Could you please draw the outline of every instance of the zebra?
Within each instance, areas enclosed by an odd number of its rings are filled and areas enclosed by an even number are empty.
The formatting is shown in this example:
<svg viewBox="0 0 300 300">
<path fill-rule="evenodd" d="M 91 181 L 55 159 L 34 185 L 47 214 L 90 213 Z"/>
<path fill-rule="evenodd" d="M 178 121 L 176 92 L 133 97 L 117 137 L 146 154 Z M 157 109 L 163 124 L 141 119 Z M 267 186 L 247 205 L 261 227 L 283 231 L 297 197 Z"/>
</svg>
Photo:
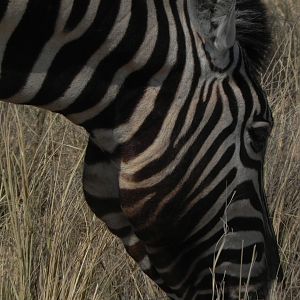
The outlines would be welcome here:
<svg viewBox="0 0 300 300">
<path fill-rule="evenodd" d="M 274 279 L 282 277 L 278 248 L 267 206 L 263 188 L 263 164 L 267 141 L 273 122 L 265 93 L 259 83 L 259 73 L 262 69 L 271 42 L 265 7 L 260 0 L 63 0 L 0 0 L 0 100 L 8 102 L 35 106 L 61 114 L 74 123 L 85 128 L 89 136 L 84 163 L 83 188 L 86 201 L 91 209 L 123 243 L 128 253 L 146 274 L 164 290 L 170 299 L 219 299 L 218 291 L 222 290 L 224 299 L 267 299 L 270 285 Z"/>
</svg>

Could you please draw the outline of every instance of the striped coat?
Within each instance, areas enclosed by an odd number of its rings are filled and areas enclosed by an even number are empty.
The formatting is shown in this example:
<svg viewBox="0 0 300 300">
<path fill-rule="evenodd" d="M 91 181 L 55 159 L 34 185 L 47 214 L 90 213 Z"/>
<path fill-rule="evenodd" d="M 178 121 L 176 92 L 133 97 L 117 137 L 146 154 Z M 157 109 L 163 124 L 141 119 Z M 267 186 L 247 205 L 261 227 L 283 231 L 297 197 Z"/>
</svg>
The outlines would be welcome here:
<svg viewBox="0 0 300 300">
<path fill-rule="evenodd" d="M 218 297 L 214 289 L 224 285 L 225 299 L 238 299 L 240 291 L 265 299 L 271 281 L 277 276 L 279 260 L 275 236 L 269 218 L 263 188 L 263 161 L 267 138 L 272 126 L 272 116 L 264 93 L 258 82 L 257 74 L 269 45 L 269 34 L 263 5 L 257 0 L 224 0 L 214 1 L 192 0 L 1 0 L 0 8 L 0 99 L 15 103 L 32 105 L 60 113 L 87 130 L 89 137 L 83 176 L 83 188 L 87 202 L 95 214 L 105 222 L 110 230 L 122 240 L 127 251 L 147 274 L 174 299 L 210 299 Z"/>
</svg>

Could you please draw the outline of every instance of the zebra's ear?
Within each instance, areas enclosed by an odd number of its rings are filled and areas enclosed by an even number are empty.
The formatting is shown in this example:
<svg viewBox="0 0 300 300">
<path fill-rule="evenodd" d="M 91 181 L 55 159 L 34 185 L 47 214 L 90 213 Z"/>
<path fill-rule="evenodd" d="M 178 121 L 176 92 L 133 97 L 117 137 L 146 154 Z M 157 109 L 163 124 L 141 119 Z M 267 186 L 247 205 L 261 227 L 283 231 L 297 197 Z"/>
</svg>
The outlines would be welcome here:
<svg viewBox="0 0 300 300">
<path fill-rule="evenodd" d="M 236 38 L 236 17 L 235 0 L 233 1 L 227 1 L 231 5 L 224 11 L 224 15 L 219 16 L 215 16 L 213 19 L 213 23 L 216 24 L 215 38 L 214 45 L 218 51 L 225 51 L 232 47 L 234 45 Z M 216 13 L 221 13 L 222 15 L 222 7 L 218 7 L 217 3 L 216 10 L 217 8 Z"/>
<path fill-rule="evenodd" d="M 193 26 L 201 38 L 204 44 L 206 49 L 217 65 L 222 65 L 222 61 L 228 52 L 229 49 L 234 46 L 236 39 L 236 0 L 189 0 L 189 13 Z"/>
</svg>

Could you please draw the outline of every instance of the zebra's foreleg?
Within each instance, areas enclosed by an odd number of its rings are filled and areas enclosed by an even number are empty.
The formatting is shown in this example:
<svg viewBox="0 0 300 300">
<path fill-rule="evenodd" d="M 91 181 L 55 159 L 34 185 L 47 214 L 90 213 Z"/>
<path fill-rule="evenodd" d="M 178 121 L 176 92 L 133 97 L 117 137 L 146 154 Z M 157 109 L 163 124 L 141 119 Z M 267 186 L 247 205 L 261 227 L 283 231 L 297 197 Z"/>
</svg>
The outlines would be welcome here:
<svg viewBox="0 0 300 300">
<path fill-rule="evenodd" d="M 158 274 L 152 267 L 143 243 L 136 235 L 129 221 L 122 211 L 120 206 L 119 195 L 119 185 L 118 181 L 119 175 L 119 170 L 118 163 L 112 159 L 110 154 L 102 150 L 91 140 L 89 140 L 85 158 L 83 177 L 83 188 L 86 200 L 89 206 L 96 216 L 102 220 L 107 226 L 110 231 L 121 239 L 128 253 L 139 265 L 144 272 L 153 280 L 160 284 L 161 284 Z"/>
</svg>

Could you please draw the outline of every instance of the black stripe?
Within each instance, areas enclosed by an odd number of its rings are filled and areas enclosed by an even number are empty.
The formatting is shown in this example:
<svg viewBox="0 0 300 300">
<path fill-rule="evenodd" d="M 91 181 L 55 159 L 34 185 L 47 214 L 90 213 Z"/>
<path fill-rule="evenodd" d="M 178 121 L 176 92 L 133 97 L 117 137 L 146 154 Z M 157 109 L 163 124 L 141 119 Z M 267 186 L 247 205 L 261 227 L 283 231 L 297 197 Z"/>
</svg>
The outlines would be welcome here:
<svg viewBox="0 0 300 300">
<path fill-rule="evenodd" d="M 121 211 L 119 198 L 104 198 L 95 196 L 91 194 L 84 190 L 84 193 L 86 201 L 92 211 L 97 217 L 101 219 L 104 216 L 110 213 L 117 213 Z"/>
<path fill-rule="evenodd" d="M 171 141 L 172 141 L 162 156 L 155 160 L 153 160 L 143 168 L 134 174 L 135 181 L 141 181 L 147 178 L 149 178 L 163 169 L 173 160 L 174 160 L 176 156 L 186 144 L 187 140 L 194 134 L 202 120 L 209 102 L 208 100 L 211 96 L 213 85 L 215 81 L 212 81 L 209 86 L 207 95 L 206 99 L 203 99 L 203 95 L 205 87 L 205 82 L 201 88 L 200 96 L 195 110 L 195 114 L 191 123 L 186 133 L 180 139 L 174 148 L 174 144 L 175 136 L 172 136 Z M 214 110 L 213 114 L 217 114 L 217 105 Z M 176 124 L 180 122 L 177 120 Z M 188 157 L 191 158 L 191 156 Z"/>
<path fill-rule="evenodd" d="M 30 73 L 32 68 L 44 46 L 51 36 L 53 34 L 58 14 L 61 1 L 59 0 L 46 1 L 36 0 L 30 0 L 23 17 L 8 42 L 4 55 L 2 65 L 2 72 L 0 80 L 0 98 L 5 99 L 10 98 L 21 89 Z"/>
<path fill-rule="evenodd" d="M 260 186 L 260 195 L 258 195 L 252 181 L 249 180 L 244 182 L 237 186 L 236 191 L 236 196 L 240 198 L 246 198 L 250 199 L 252 206 L 262 214 L 264 222 L 264 229 L 262 232 L 264 233 L 266 249 L 266 255 L 269 265 L 268 264 L 269 272 L 269 276 L 273 279 L 275 278 L 277 273 L 278 269 L 280 270 L 279 275 L 282 276 L 282 270 L 278 268 L 280 268 L 280 263 L 277 243 L 276 238 L 271 220 L 269 216 L 269 212 L 263 190 L 262 174 L 260 173 L 258 176 L 258 182 Z"/>
<path fill-rule="evenodd" d="M 242 95 L 242 98 L 244 102 L 243 104 L 245 108 L 245 113 L 243 122 L 241 127 L 240 144 L 240 157 L 241 161 L 245 167 L 260 170 L 261 166 L 261 162 L 256 160 L 254 160 L 250 157 L 249 156 L 247 152 L 247 147 L 245 146 L 244 137 L 245 130 L 247 130 L 246 125 L 249 120 L 249 117 L 250 119 L 253 108 L 253 100 L 249 84 L 244 78 L 243 74 L 239 71 L 241 63 L 241 60 L 240 60 L 237 67 L 234 71 L 233 74 L 233 78 L 237 85 Z"/>
<path fill-rule="evenodd" d="M 4 16 L 8 6 L 8 0 L 1 0 L 0 3 L 0 21 L 1 23 L 2 19 Z"/>
<path fill-rule="evenodd" d="M 173 102 L 176 101 L 175 96 L 178 87 L 182 78 L 186 57 L 186 48 L 184 34 L 177 9 L 177 4 L 175 1 L 171 1 L 170 3 L 176 27 L 177 37 L 177 43 L 178 47 L 177 52 L 177 59 L 175 64 L 162 85 L 159 92 L 152 111 L 145 120 L 131 140 L 122 145 L 124 153 L 128 153 L 123 160 L 127 161 L 144 151 L 152 144 L 159 133 L 166 116 Z"/>
<path fill-rule="evenodd" d="M 203 237 L 206 233 L 213 229 L 216 224 L 220 221 L 221 217 L 223 217 L 226 205 L 228 205 L 228 203 L 235 203 L 241 200 L 248 199 L 250 203 L 256 210 L 260 211 L 260 207 L 258 207 L 256 202 L 258 201 L 257 195 L 253 189 L 253 185 L 250 181 L 246 181 L 248 182 L 242 183 L 236 187 L 234 191 L 228 196 L 226 201 L 222 207 L 216 215 L 211 219 L 209 223 L 200 230 L 198 230 L 195 234 L 185 241 L 186 248 L 187 247 L 188 247 L 194 243 L 199 239 Z M 241 229 L 239 227 L 237 231 Z M 264 232 L 263 230 L 262 233 Z"/>
<path fill-rule="evenodd" d="M 144 189 L 136 189 L 133 194 L 130 190 L 122 190 L 121 192 L 123 196 L 122 205 L 125 207 L 145 197 L 151 193 L 156 193 L 153 197 L 147 201 L 143 208 L 141 213 L 137 215 L 134 221 L 136 225 L 143 224 L 143 220 L 149 218 L 159 202 L 163 198 L 174 189 L 183 176 L 186 171 L 201 148 L 202 145 L 210 134 L 212 129 L 221 117 L 223 106 L 222 101 L 218 98 L 214 111 L 210 119 L 204 127 L 198 138 L 186 153 L 185 155 L 170 175 L 153 187 Z M 199 162 L 192 172 L 188 181 L 183 184 L 180 190 L 165 207 L 160 213 L 160 218 L 170 225 L 173 228 L 176 218 L 184 208 L 193 198 L 191 197 L 185 201 L 182 201 L 194 186 L 200 175 L 224 141 L 235 129 L 237 119 L 233 118 L 232 123 L 221 132 L 215 140 L 210 148 Z M 233 104 L 229 100 L 229 106 L 233 116 L 238 115 Z M 197 189 L 197 193 L 199 193 L 199 189 Z M 194 198 L 197 194 L 193 195 Z"/>
<path fill-rule="evenodd" d="M 187 138 L 189 138 L 196 130 L 203 120 L 203 117 L 208 104 L 211 104 L 211 98 L 214 86 L 215 86 L 216 80 L 217 79 L 214 79 L 209 83 L 207 92 L 204 99 L 204 92 L 207 82 L 203 82 L 200 93 L 199 100 L 196 107 L 196 115 L 195 115 L 189 128 L 185 135 L 181 137 L 178 143 L 184 146 Z"/>
<path fill-rule="evenodd" d="M 141 181 L 153 175 L 159 171 L 163 169 L 174 159 L 176 155 L 184 146 L 186 142 L 186 138 L 189 138 L 194 132 L 200 123 L 200 121 L 202 118 L 208 102 L 203 103 L 202 97 L 203 97 L 205 83 L 201 88 L 199 100 L 197 104 L 196 113 L 194 117 L 191 125 L 176 147 L 174 147 L 174 143 L 184 124 L 186 119 L 190 104 L 195 94 L 195 91 L 198 85 L 201 74 L 200 63 L 194 38 L 189 21 L 186 22 L 188 26 L 192 45 L 192 63 L 190 57 L 186 57 L 186 63 L 189 64 L 193 63 L 193 74 L 192 83 L 188 94 L 185 102 L 179 113 L 173 130 L 171 135 L 170 142 L 168 147 L 162 156 L 156 160 L 152 161 L 142 169 L 138 172 L 134 174 L 135 181 Z M 214 80 L 210 85 L 208 93 L 210 97 Z M 187 4 L 185 1 L 185 10 L 186 18 L 188 15 L 187 8 Z"/>
<path fill-rule="evenodd" d="M 222 84 L 223 90 L 226 95 L 228 100 L 230 103 L 231 112 L 234 119 L 238 120 L 239 109 L 238 106 L 238 101 L 231 86 L 229 81 L 230 79 L 231 78 L 227 77 L 223 80 Z"/>
<path fill-rule="evenodd" d="M 66 23 L 64 30 L 67 31 L 71 31 L 77 26 L 84 16 L 90 3 L 90 0 L 84 0 L 86 1 L 78 0 L 73 0 L 73 3 L 71 12 L 69 17 Z"/>
<path fill-rule="evenodd" d="M 165 241 L 168 246 L 176 248 L 176 254 L 181 254 L 185 251 L 194 247 L 193 245 L 206 234 L 215 227 L 220 220 L 224 215 L 226 204 L 225 202 L 218 212 L 210 221 L 210 222 L 188 239 L 186 239 L 187 234 L 193 230 L 196 224 L 197 226 L 206 212 L 204 209 L 200 211 L 196 218 L 191 222 L 191 212 L 188 212 L 186 216 L 180 219 L 174 226 L 171 232 L 167 234 L 167 240 Z M 216 171 L 218 167 L 224 167 L 232 156 L 232 147 L 229 147 L 226 153 L 220 160 L 217 166 L 213 169 L 212 173 L 217 173 L 220 171 Z M 211 181 L 215 179 L 215 175 L 211 177 L 210 174 L 204 181 Z M 169 259 L 164 259 L 163 263 L 166 265 L 170 263 Z M 231 197 L 228 197 L 227 202 L 228 204 L 232 199 L 232 194 Z M 201 199 L 198 201 L 201 202 L 205 200 Z M 208 205 L 207 209 L 211 208 Z M 222 162 L 224 158 L 225 162 Z M 209 204 L 212 205 L 212 203 Z M 190 209 L 193 210 L 193 208 Z"/>
<path fill-rule="evenodd" d="M 67 44 L 59 51 L 47 73 L 47 75 L 42 87 L 30 104 L 35 105 L 46 105 L 63 95 L 65 91 L 69 86 L 74 78 L 80 71 L 86 63 L 87 61 L 102 44 L 105 40 L 111 29 L 118 13 L 121 0 L 115 0 L 113 6 L 111 0 L 101 0 L 95 19 L 85 33 L 79 38 Z M 96 81 L 100 79 L 96 73 L 95 74 L 85 89 L 82 95 L 88 105 L 100 99 L 99 97 L 94 97 L 97 93 L 97 89 L 95 89 Z"/>
<path fill-rule="evenodd" d="M 188 92 L 186 100 L 178 115 L 170 140 L 171 141 L 167 151 L 168 152 L 169 149 L 174 147 L 174 143 L 178 135 L 182 129 L 185 123 L 185 119 L 187 118 L 187 114 L 190 107 L 191 102 L 195 96 L 196 89 L 199 85 L 199 81 L 201 76 L 201 70 L 199 58 L 196 45 L 195 40 L 191 26 L 187 5 L 187 0 L 184 3 L 184 10 L 186 22 L 189 32 L 189 36 L 191 43 L 192 53 L 192 57 L 188 56 L 186 58 L 186 65 L 190 65 L 193 64 L 193 77 L 191 80 L 191 85 Z M 161 161 L 161 168 L 163 168 L 165 164 Z M 201 103 L 202 97 L 200 92 L 200 101 Z M 203 89 L 200 91 L 203 93 Z"/>
<path fill-rule="evenodd" d="M 68 108 L 58 111 L 63 114 L 66 115 L 80 112 L 89 108 L 100 102 L 103 97 L 111 85 L 113 77 L 120 68 L 130 62 L 130 61 L 138 50 L 143 41 L 147 27 L 147 6 L 145 1 L 132 0 L 131 17 L 125 34 L 121 41 L 115 49 L 104 59 L 101 62 L 94 72 L 93 76 L 79 97 Z M 114 115 L 110 115 L 109 119 L 105 121 L 114 123 Z"/>
<path fill-rule="evenodd" d="M 225 282 L 225 288 L 224 299 L 233 299 L 227 293 L 227 289 L 230 287 L 238 288 L 240 285 L 240 280 L 239 276 L 235 277 L 229 275 L 229 274 L 215 274 L 215 284 Z M 250 280 L 249 285 L 257 285 L 262 288 L 267 286 L 267 280 L 266 272 L 263 271 L 258 274 L 251 273 L 251 277 Z M 212 288 L 212 274 L 208 273 L 201 281 L 198 286 L 198 290 L 204 290 Z M 264 297 L 260 297 L 255 292 L 254 295 L 250 292 L 249 292 L 248 296 L 253 295 L 253 297 L 249 298 L 247 297 L 246 299 L 267 299 Z M 242 280 L 242 286 L 246 285 L 248 277 L 244 277 Z M 248 247 L 250 248 L 246 249 L 250 256 L 253 251 L 253 247 Z M 259 244 L 256 248 L 260 248 L 263 245 Z M 241 253 L 237 254 L 240 258 Z M 198 273 L 201 267 L 199 266 Z M 200 299 L 203 300 L 202 296 Z M 190 299 L 189 297 L 185 299 Z M 210 300 L 213 298 L 209 298 Z M 246 298 L 239 298 L 244 299 Z"/>
<path fill-rule="evenodd" d="M 260 121 L 265 119 L 267 121 L 272 121 L 272 117 L 270 116 L 271 112 L 271 111 L 268 104 L 266 93 L 264 92 L 257 79 L 254 75 L 249 72 L 249 68 L 245 67 L 245 71 L 257 95 L 259 104 L 260 104 L 261 108 L 261 112 L 258 116 L 257 113 L 254 116 L 254 121 Z"/>
<path fill-rule="evenodd" d="M 107 162 L 111 160 L 112 158 L 111 154 L 101 149 L 90 139 L 89 138 L 88 144 L 86 150 L 84 163 L 87 165 L 91 165 L 95 164 L 99 162 Z"/>
<path fill-rule="evenodd" d="M 131 192 L 132 191 L 123 189 L 121 193 L 124 193 L 124 199 L 130 199 L 129 205 L 136 201 L 138 201 L 146 196 L 151 193 L 157 193 L 157 197 L 154 198 L 150 201 L 148 201 L 148 206 L 151 202 L 155 206 L 158 204 L 153 199 L 159 198 L 161 199 L 174 189 L 174 188 L 178 183 L 187 171 L 188 168 L 192 163 L 195 157 L 201 148 L 203 143 L 207 138 L 211 132 L 211 128 L 219 119 L 222 113 L 223 107 L 222 103 L 219 98 L 218 101 L 216 101 L 214 109 L 210 118 L 200 133 L 199 136 L 186 152 L 172 173 L 167 176 L 156 185 L 152 187 L 148 188 L 135 189 L 133 196 Z M 128 203 L 124 202 L 123 204 L 126 208 L 127 204 Z"/>
<path fill-rule="evenodd" d="M 160 252 L 156 255 L 150 254 L 152 264 L 155 266 L 159 266 L 161 263 L 164 267 L 163 257 L 167 261 L 177 256 L 177 247 L 176 242 L 169 243 L 167 236 L 162 237 L 166 239 L 161 240 L 161 243 L 157 243 L 157 238 L 159 239 L 162 232 L 168 224 L 169 219 L 165 219 L 166 222 L 162 224 L 157 224 L 157 227 L 155 231 L 149 230 L 144 230 L 137 233 L 138 237 L 155 247 L 158 246 L 160 247 Z M 191 221 L 195 220 L 199 221 L 204 214 L 215 200 L 219 198 L 226 188 L 227 185 L 231 183 L 234 179 L 236 175 L 236 169 L 231 169 L 228 173 L 216 186 L 209 194 L 196 204 L 189 214 L 189 217 Z M 183 274 L 187 272 L 191 264 L 187 264 L 183 263 L 182 267 L 180 270 L 180 277 L 178 279 L 181 281 L 184 276 Z M 173 272 L 171 274 L 167 273 L 168 274 L 161 274 L 163 279 L 168 278 L 172 280 L 172 275 L 177 273 Z M 178 229 L 173 228 L 176 235 Z M 189 258 L 195 260 L 195 256 L 191 257 Z M 173 212 L 170 209 L 169 213 Z"/>
<path fill-rule="evenodd" d="M 198 251 L 189 256 L 194 258 L 194 261 L 190 261 L 191 259 L 187 262 L 181 259 L 181 263 L 190 267 L 193 268 L 193 272 L 185 280 L 185 284 L 189 284 L 198 280 L 199 273 L 205 269 L 209 271 L 210 267 L 211 269 L 217 252 L 217 248 L 215 253 L 209 255 L 201 259 L 195 265 L 195 255 L 199 257 L 199 248 Z M 243 264 L 251 264 L 253 256 L 254 245 L 255 247 L 256 254 L 255 262 L 259 262 L 263 259 L 264 249 L 264 243 L 257 243 L 243 248 Z M 228 262 L 233 263 L 240 265 L 241 259 L 241 249 L 236 250 L 234 249 L 223 249 L 220 254 L 218 258 L 217 266 L 224 262 Z M 265 268 L 261 273 L 257 274 L 251 274 L 251 278 L 250 282 L 253 283 L 255 279 L 265 273 Z M 216 245 L 219 240 L 215 240 L 210 246 Z M 203 281 L 202 279 L 199 285 L 202 289 L 206 289 L 202 287 Z M 248 275 L 243 279 L 247 279 Z M 237 280 L 238 283 L 239 276 L 238 275 Z M 230 284 L 229 283 L 226 279 L 226 283 Z M 181 275 L 184 277 L 185 273 Z M 250 218 L 248 221 L 252 221 Z M 189 268 L 186 268 L 188 272 Z M 176 282 L 172 283 L 176 285 Z M 212 276 L 210 272 L 210 276 Z M 235 283 L 232 285 L 236 285 Z M 242 239 L 241 244 L 242 246 Z M 224 274 L 221 275 L 224 276 Z"/>
<path fill-rule="evenodd" d="M 112 233 L 121 239 L 126 237 L 127 236 L 132 233 L 132 229 L 131 226 L 128 226 L 117 229 L 109 228 L 109 226 L 107 226 Z"/>
<path fill-rule="evenodd" d="M 174 257 L 164 258 L 161 262 L 160 267 L 165 267 L 178 257 L 182 255 L 182 259 L 188 266 L 189 258 L 197 257 L 202 252 L 214 245 L 224 233 L 224 229 L 223 228 L 217 232 L 210 238 L 199 244 L 198 241 L 217 226 L 217 225 L 224 216 L 226 207 L 230 202 L 234 203 L 246 199 L 240 194 L 236 195 L 235 191 L 230 195 L 229 195 L 222 206 L 213 218 L 203 227 L 188 239 L 183 242 L 178 238 L 170 242 L 168 246 L 177 249 L 173 253 Z M 247 217 L 246 211 L 244 217 L 238 216 L 229 220 L 227 224 L 230 231 L 238 232 L 239 231 L 247 231 L 252 230 L 261 232 L 264 236 L 264 222 L 259 218 Z M 181 220 L 178 225 L 178 231 L 176 228 L 175 233 L 179 232 L 184 224 L 188 223 L 191 218 L 191 213 L 186 218 Z M 205 212 L 205 209 L 198 214 L 196 219 L 199 223 Z M 251 193 L 248 198 L 252 197 Z M 202 203 L 202 199 L 198 202 Z M 260 217 L 259 212 L 257 217 Z"/>
<path fill-rule="evenodd" d="M 180 252 L 176 246 L 172 245 L 163 248 L 164 250 L 156 253 L 155 255 L 151 255 L 151 260 L 156 268 L 165 268 L 177 259 L 180 255 L 179 260 L 172 267 L 169 273 L 177 273 L 180 269 L 181 280 L 186 277 L 186 274 L 193 265 L 195 265 L 195 260 L 208 250 L 216 245 L 221 240 L 224 235 L 224 229 L 222 228 L 210 238 L 197 245 L 185 253 L 181 257 Z M 220 256 L 218 260 L 218 265 L 226 261 L 232 263 L 240 264 L 241 260 L 241 248 L 244 251 L 243 264 L 250 263 L 252 258 L 254 243 L 249 246 L 242 248 L 243 239 L 241 237 L 240 242 L 240 249 L 226 249 L 222 250 L 223 256 Z M 263 224 L 261 220 L 253 218 L 238 218 L 230 221 L 228 225 L 230 228 L 236 224 L 238 224 L 240 230 L 249 230 L 249 224 L 253 224 L 250 230 L 263 231 Z M 210 254 L 197 262 L 197 265 L 201 265 L 201 269 L 194 268 L 194 272 L 189 277 L 186 281 L 192 280 L 192 278 L 196 279 L 201 270 L 212 267 L 213 259 L 213 255 Z M 256 261 L 260 261 L 264 254 L 264 244 L 259 241 L 260 248 L 256 248 Z M 178 283 L 173 281 L 172 285 L 176 285 Z M 250 252 L 245 251 L 246 248 Z M 171 255 L 172 259 L 169 259 Z"/>
<path fill-rule="evenodd" d="M 183 194 L 179 199 L 178 194 L 164 207 L 160 213 L 159 218 L 151 227 L 140 230 L 141 237 L 146 240 L 156 245 L 160 243 L 166 244 L 172 242 L 177 239 L 179 240 L 185 238 L 179 235 L 195 227 L 201 218 L 208 210 L 214 202 L 223 193 L 226 188 L 234 179 L 236 175 L 236 169 L 231 169 L 227 174 L 211 192 L 195 204 L 191 210 L 187 212 L 185 216 L 181 220 L 177 220 L 178 215 L 178 211 L 181 212 L 187 203 L 183 203 Z M 145 219 L 149 218 L 149 214 L 148 210 Z M 144 216 L 144 210 L 140 215 Z M 184 225 L 183 230 L 179 227 Z M 174 233 L 177 236 L 174 240 Z"/>
<path fill-rule="evenodd" d="M 168 26 L 167 17 L 162 1 L 157 0 L 155 3 L 157 15 L 158 33 L 154 49 L 148 62 L 140 69 L 130 74 L 123 84 L 116 98 L 111 105 L 96 117 L 81 124 L 89 131 L 93 129 L 101 127 L 104 128 L 115 127 L 120 125 L 128 120 L 132 114 L 142 96 L 144 95 L 145 90 L 149 85 L 149 81 L 163 66 L 166 61 L 169 47 L 170 35 Z"/>
</svg>

